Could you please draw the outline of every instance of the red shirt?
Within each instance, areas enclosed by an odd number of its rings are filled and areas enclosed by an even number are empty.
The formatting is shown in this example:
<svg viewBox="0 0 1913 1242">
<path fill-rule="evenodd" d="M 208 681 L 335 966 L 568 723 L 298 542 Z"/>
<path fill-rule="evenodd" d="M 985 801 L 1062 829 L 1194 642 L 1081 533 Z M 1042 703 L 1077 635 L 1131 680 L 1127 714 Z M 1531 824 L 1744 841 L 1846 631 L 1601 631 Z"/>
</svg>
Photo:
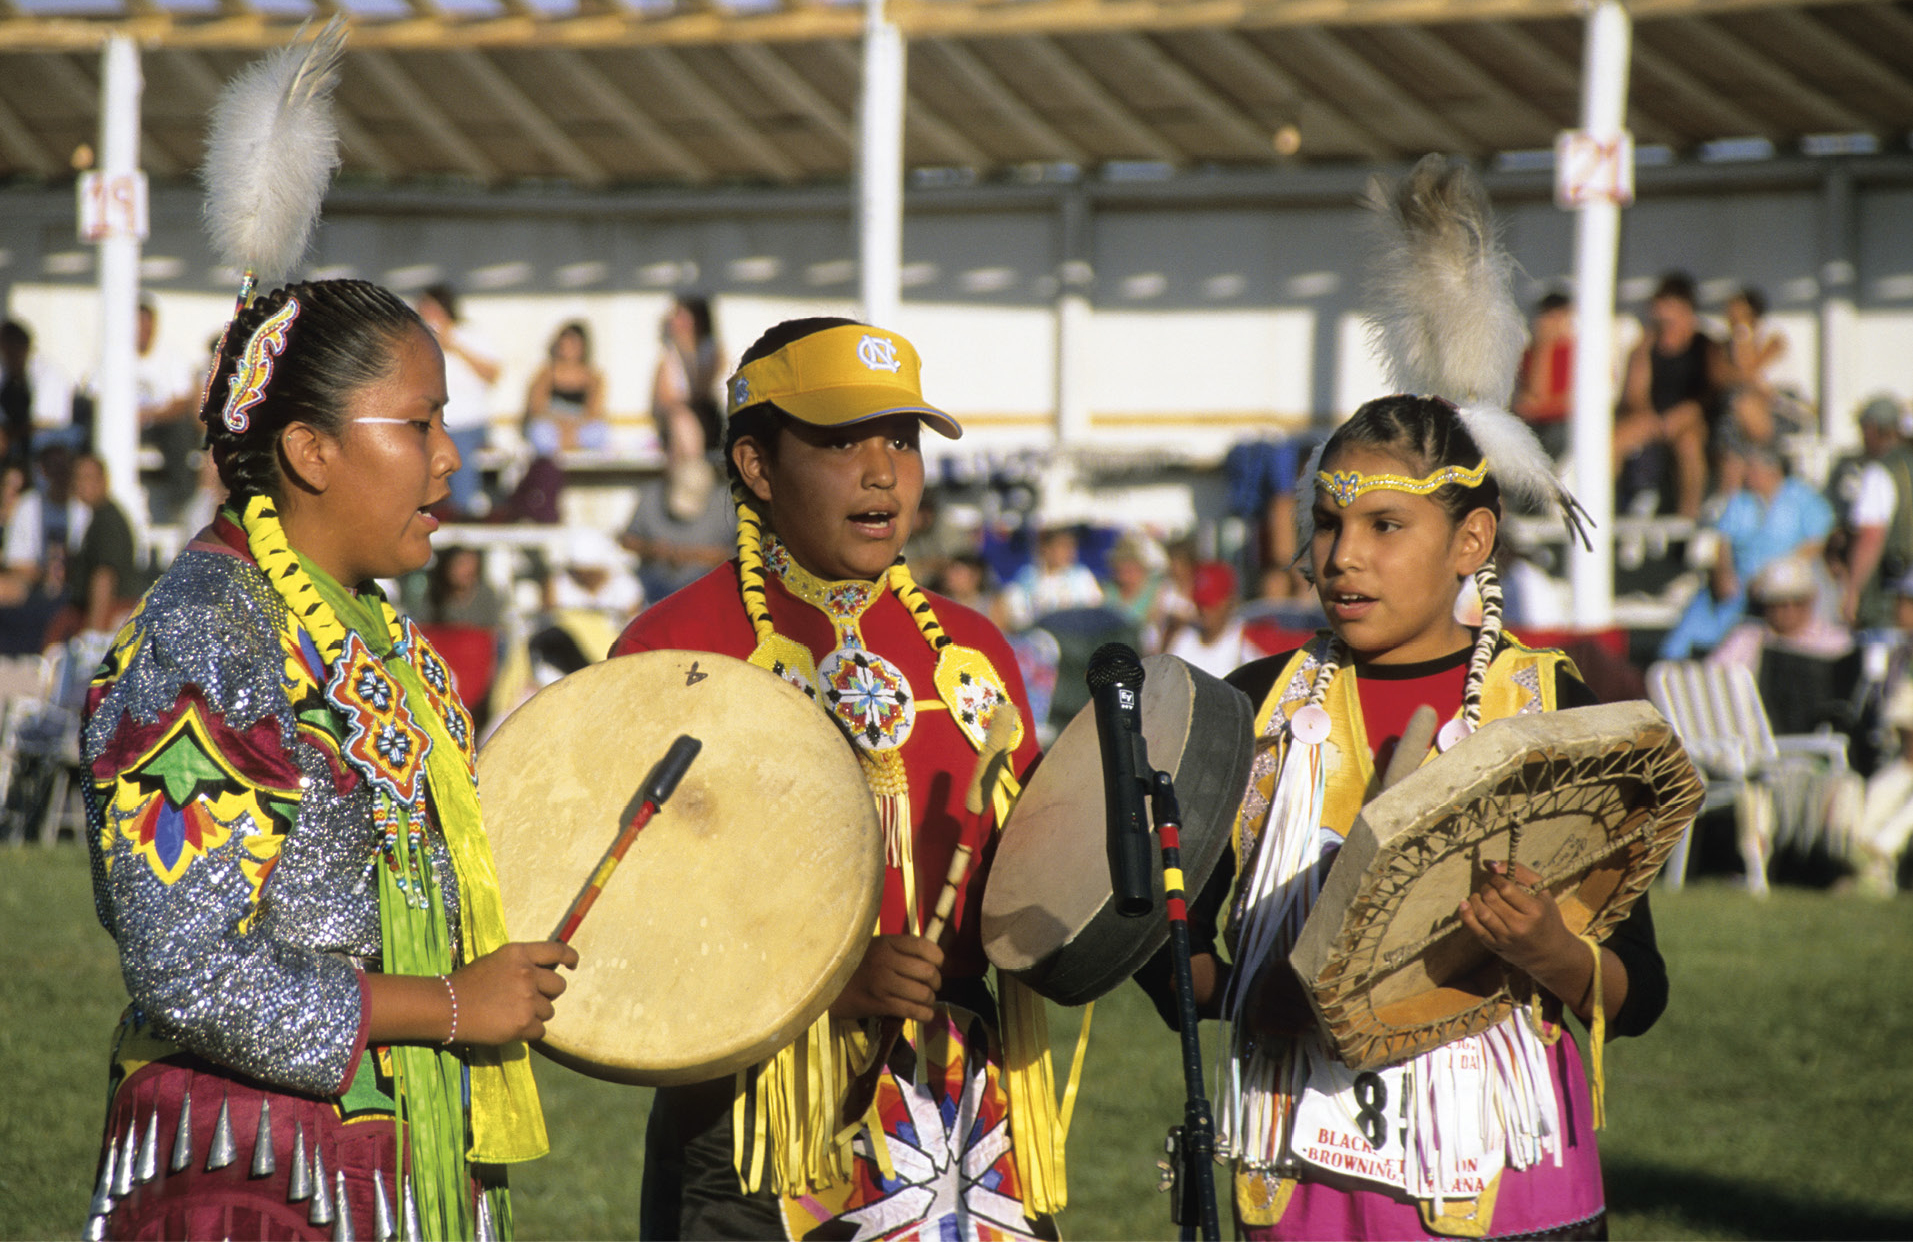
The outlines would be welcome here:
<svg viewBox="0 0 1913 1242">
<path fill-rule="evenodd" d="M 1439 725 L 1451 718 L 1459 711 L 1466 680 L 1467 664 L 1474 651 L 1471 645 L 1449 656 L 1412 664 L 1357 666 L 1356 683 L 1365 729 L 1377 772 L 1384 772 L 1416 707 L 1426 704 L 1434 708 Z"/>
<path fill-rule="evenodd" d="M 987 967 L 980 940 L 980 903 L 994 847 L 994 814 L 971 815 L 963 805 L 976 763 L 976 750 L 938 698 L 934 680 L 935 655 L 901 602 L 886 590 L 862 615 L 860 627 L 866 647 L 903 670 L 917 703 L 915 722 L 901 750 L 909 780 L 919 920 L 929 921 L 959 842 L 976 849 L 976 863 L 959 889 L 957 904 L 944 939 L 946 978 L 981 976 Z M 612 656 L 664 649 L 711 651 L 746 660 L 757 643 L 740 598 L 735 560 L 714 570 L 637 616 L 613 646 Z M 1014 755 L 1014 769 L 1022 779 L 1039 757 L 1025 691 L 1013 653 L 995 626 L 979 613 L 926 590 L 940 624 L 956 643 L 984 652 L 1023 718 L 1023 738 Z M 778 632 L 804 645 L 819 662 L 839 645 L 835 628 L 827 614 L 791 594 L 774 572 L 766 572 L 766 596 Z M 886 872 L 880 930 L 891 935 L 907 931 L 901 871 L 891 866 Z"/>
</svg>

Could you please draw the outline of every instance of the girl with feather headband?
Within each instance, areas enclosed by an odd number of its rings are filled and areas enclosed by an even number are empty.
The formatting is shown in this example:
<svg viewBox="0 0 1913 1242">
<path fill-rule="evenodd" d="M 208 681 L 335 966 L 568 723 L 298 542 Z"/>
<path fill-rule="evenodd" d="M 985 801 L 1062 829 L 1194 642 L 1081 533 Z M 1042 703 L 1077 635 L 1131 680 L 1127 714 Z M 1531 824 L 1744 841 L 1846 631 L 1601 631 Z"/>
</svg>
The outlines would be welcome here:
<svg viewBox="0 0 1913 1242">
<path fill-rule="evenodd" d="M 509 943 L 473 777 L 475 736 L 443 661 L 372 583 L 423 567 L 457 453 L 443 427 L 444 360 L 416 313 L 389 291 L 361 281 L 297 282 L 252 299 L 252 288 L 298 264 L 337 155 L 329 104 L 344 36 L 337 22 L 250 68 L 220 99 L 209 146 L 207 219 L 219 248 L 247 277 L 200 410 L 229 502 L 171 565 L 120 632 L 90 687 L 82 735 L 97 914 L 117 943 L 131 1003 L 116 1034 L 105 1138 L 87 1232 L 90 1237 L 499 1238 L 511 1231 L 501 1165 L 544 1154 L 546 1138 L 524 1040 L 540 1038 L 576 953 L 562 945 Z"/>
<path fill-rule="evenodd" d="M 1605 1237 L 1605 1206 L 1593 1131 L 1599 1116 L 1599 1047 L 1604 1036 L 1644 1032 L 1665 1005 L 1666 981 L 1644 898 L 1604 945 L 1577 940 L 1532 871 L 1498 869 L 1463 903 L 1459 918 L 1487 948 L 1536 982 L 1545 1021 L 1524 1015 L 1378 1072 L 1355 1073 L 1331 1051 L 1287 958 L 1333 857 L 1360 810 L 1423 704 L 1445 721 L 1436 746 L 1443 751 L 1485 720 L 1595 701 L 1561 652 L 1529 649 L 1504 630 L 1493 564 L 1504 497 L 1557 508 L 1578 534 L 1582 517 L 1527 426 L 1506 410 L 1525 333 L 1509 290 L 1512 262 L 1499 246 L 1481 187 L 1466 169 L 1429 156 L 1398 186 L 1373 185 L 1368 196 L 1382 229 L 1371 289 L 1376 335 L 1400 392 L 1368 402 L 1331 436 L 1307 469 L 1314 486 L 1297 538 L 1331 627 L 1300 650 L 1245 665 L 1228 679 L 1256 702 L 1260 745 L 1233 842 L 1243 873 L 1223 866 L 1195 906 L 1198 999 L 1230 1025 L 1219 1096 L 1219 1146 L 1234 1158 L 1238 1235 L 1251 1238 Z M 1592 1029 L 1597 1073 L 1592 1094 L 1574 1038 L 1559 1024 L 1566 1008 Z M 1456 599 L 1471 578 L 1483 597 L 1483 625 L 1474 633 L 1456 621 Z M 1232 886 L 1230 969 L 1214 950 L 1216 920 Z"/>
</svg>

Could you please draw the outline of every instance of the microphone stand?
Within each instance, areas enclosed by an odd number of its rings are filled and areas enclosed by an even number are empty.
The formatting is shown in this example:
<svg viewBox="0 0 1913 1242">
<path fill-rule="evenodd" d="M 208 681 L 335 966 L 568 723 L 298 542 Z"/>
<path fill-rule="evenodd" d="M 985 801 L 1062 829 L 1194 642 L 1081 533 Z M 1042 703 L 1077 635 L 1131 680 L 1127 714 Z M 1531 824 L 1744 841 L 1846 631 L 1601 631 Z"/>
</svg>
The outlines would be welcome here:
<svg viewBox="0 0 1913 1242">
<path fill-rule="evenodd" d="M 1213 1177 L 1215 1126 L 1204 1084 L 1198 1014 L 1193 991 L 1190 938 L 1179 841 L 1182 816 L 1170 773 L 1154 770 L 1139 756 L 1139 783 L 1145 783 L 1141 773 L 1151 773 L 1146 782 L 1151 799 L 1151 816 L 1161 843 L 1164 895 L 1169 926 L 1185 1089 L 1183 1124 L 1170 1128 L 1167 1143 L 1166 1189 L 1170 1190 L 1172 1218 L 1181 1228 L 1181 1239 L 1193 1242 L 1199 1225 L 1205 1242 L 1220 1242 L 1218 1208 Z"/>
</svg>

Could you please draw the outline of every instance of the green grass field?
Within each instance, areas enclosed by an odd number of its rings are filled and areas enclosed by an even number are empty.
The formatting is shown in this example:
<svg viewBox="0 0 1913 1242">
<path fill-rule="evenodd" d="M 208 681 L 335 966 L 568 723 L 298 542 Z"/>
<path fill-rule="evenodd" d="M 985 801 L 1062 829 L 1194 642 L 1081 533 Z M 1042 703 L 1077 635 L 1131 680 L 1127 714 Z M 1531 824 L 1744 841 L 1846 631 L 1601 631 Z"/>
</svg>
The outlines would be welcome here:
<svg viewBox="0 0 1913 1242">
<path fill-rule="evenodd" d="M 1701 886 L 1655 896 L 1655 915 L 1672 980 L 1674 1003 L 1647 1037 L 1615 1044 L 1608 1055 L 1610 1124 L 1602 1139 L 1615 1238 L 1910 1238 L 1913 1231 L 1913 900 L 1879 903 L 1786 889 L 1760 905 L 1735 888 Z M 0 852 L 0 937 L 17 963 L 0 978 L 0 1238 L 76 1237 L 86 1205 L 103 1107 L 105 1041 L 124 999 L 110 942 L 93 918 L 85 858 L 70 848 Z M 1153 1168 L 1164 1131 L 1182 1111 L 1177 1045 L 1139 994 L 1126 988 L 1100 1004 L 1069 1153 L 1072 1202 L 1061 1223 L 1071 1239 L 1174 1237 Z M 645 1091 L 589 1081 L 540 1061 L 538 1069 L 554 1145 L 552 1157 L 514 1173 L 520 1235 L 528 1239 L 635 1237 Z M 1074 1036 L 1074 1015 L 1052 1011 L 1058 1047 Z"/>
</svg>

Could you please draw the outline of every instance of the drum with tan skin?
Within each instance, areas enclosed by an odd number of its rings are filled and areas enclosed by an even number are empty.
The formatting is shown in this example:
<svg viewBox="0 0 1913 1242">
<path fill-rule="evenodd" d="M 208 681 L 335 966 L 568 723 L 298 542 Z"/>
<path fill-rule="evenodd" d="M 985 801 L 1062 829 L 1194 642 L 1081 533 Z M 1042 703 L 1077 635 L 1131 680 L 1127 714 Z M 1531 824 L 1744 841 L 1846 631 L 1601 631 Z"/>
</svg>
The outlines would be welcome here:
<svg viewBox="0 0 1913 1242">
<path fill-rule="evenodd" d="M 1519 862 L 1533 869 L 1555 899 L 1569 932 L 1602 939 L 1647 888 L 1699 809 L 1704 787 L 1667 721 L 1643 701 L 1495 720 L 1374 798 L 1356 820 L 1289 957 L 1334 1049 L 1357 1072 L 1395 1063 L 1497 1024 L 1531 993 L 1533 985 L 1492 954 L 1461 922 L 1457 907 L 1485 880 L 1489 861 Z"/>
<path fill-rule="evenodd" d="M 982 905 L 982 938 L 990 961 L 1051 1001 L 1071 1006 L 1091 1002 L 1126 980 L 1168 941 L 1160 855 L 1152 857 L 1154 908 L 1146 917 L 1126 918 L 1116 912 L 1106 850 L 1106 821 L 1101 751 L 1093 705 L 1078 712 L 1047 753 L 1018 800 L 1001 834 Z M 1245 694 L 1170 655 L 1145 658 L 1141 718 L 1150 764 L 1171 774 L 1182 809 L 1181 853 L 1186 893 L 1199 893 L 1224 851 L 1247 780 L 1253 751 L 1253 707 Z"/>
<path fill-rule="evenodd" d="M 823 1013 L 856 968 L 875 926 L 882 894 L 883 838 L 872 798 L 853 751 L 828 715 L 780 677 L 735 659 L 705 652 L 659 651 L 621 657 L 588 667 L 546 688 L 501 724 L 478 758 L 486 816 L 511 935 L 524 939 L 550 935 L 636 807 L 640 784 L 680 733 L 697 738 L 703 747 L 673 795 L 641 833 L 572 938 L 582 963 L 538 1048 L 553 1060 L 594 1077 L 652 1087 L 710 1080 L 759 1062 L 796 1038 Z"/>
</svg>

